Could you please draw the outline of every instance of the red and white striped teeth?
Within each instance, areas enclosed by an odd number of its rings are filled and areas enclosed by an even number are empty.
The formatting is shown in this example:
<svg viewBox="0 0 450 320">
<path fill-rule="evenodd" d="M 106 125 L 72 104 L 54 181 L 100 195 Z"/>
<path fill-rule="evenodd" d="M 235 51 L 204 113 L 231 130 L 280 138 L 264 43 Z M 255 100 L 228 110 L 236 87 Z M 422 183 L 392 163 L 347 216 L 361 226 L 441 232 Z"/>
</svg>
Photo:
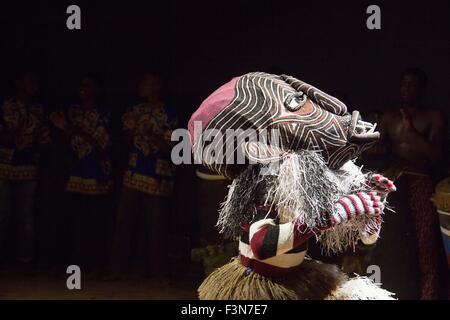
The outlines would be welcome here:
<svg viewBox="0 0 450 320">
<path fill-rule="evenodd" d="M 334 224 L 339 224 L 345 221 L 351 220 L 355 217 L 363 215 L 372 216 L 376 216 L 382 214 L 384 207 L 384 203 L 378 192 L 375 191 L 371 192 L 364 192 L 356 194 L 349 195 L 341 198 L 337 204 L 337 209 L 336 214 L 333 214 L 332 219 Z"/>
</svg>

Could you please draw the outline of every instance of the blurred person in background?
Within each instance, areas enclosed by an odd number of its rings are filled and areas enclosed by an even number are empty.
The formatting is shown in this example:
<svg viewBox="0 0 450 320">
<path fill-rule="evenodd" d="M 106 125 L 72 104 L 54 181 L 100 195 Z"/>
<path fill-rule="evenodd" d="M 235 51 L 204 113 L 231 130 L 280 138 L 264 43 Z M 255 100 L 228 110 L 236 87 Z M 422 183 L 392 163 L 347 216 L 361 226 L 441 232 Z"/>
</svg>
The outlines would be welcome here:
<svg viewBox="0 0 450 320">
<path fill-rule="evenodd" d="M 444 155 L 444 149 L 447 133 L 446 117 L 442 112 L 430 108 L 425 104 L 424 99 L 427 83 L 427 76 L 421 69 L 412 68 L 404 71 L 401 77 L 400 86 L 400 105 L 383 113 L 379 122 L 379 127 L 381 135 L 380 141 L 375 149 L 377 153 L 386 156 L 387 168 L 384 174 L 391 179 L 399 179 L 398 194 L 404 193 L 407 200 L 408 208 L 401 209 L 396 218 L 401 219 L 395 224 L 390 222 L 385 224 L 391 227 L 395 225 L 397 237 L 400 228 L 407 225 L 411 225 L 412 237 L 408 237 L 416 248 L 416 263 L 419 275 L 419 298 L 424 299 L 438 299 L 443 291 L 442 285 L 445 284 L 440 269 L 443 264 L 443 248 L 440 240 L 438 216 L 430 200 L 439 171 L 442 166 Z M 410 233 L 405 226 L 405 237 Z M 411 247 L 410 241 L 407 247 Z M 414 265 L 408 268 L 413 269 Z"/>
<path fill-rule="evenodd" d="M 109 219 L 111 215 L 110 198 L 112 190 L 111 141 L 109 130 L 109 111 L 100 102 L 100 88 L 99 81 L 94 77 L 87 76 L 81 80 L 79 91 L 79 102 L 70 106 L 65 112 L 53 113 L 50 118 L 53 124 L 62 131 L 70 151 L 69 158 L 69 173 L 64 186 L 66 199 L 63 212 L 60 213 L 65 216 L 62 230 L 62 237 L 65 241 L 69 252 L 65 265 L 73 264 L 78 265 L 86 272 L 94 275 L 99 273 L 105 265 Z"/>
<path fill-rule="evenodd" d="M 146 244 L 146 255 L 149 264 L 148 275 L 155 277 L 164 277 L 167 270 L 166 250 L 167 216 L 168 200 L 172 193 L 175 168 L 170 159 L 171 144 L 171 133 L 176 128 L 177 120 L 174 112 L 167 103 L 164 95 L 162 76 L 155 72 L 146 72 L 141 79 L 138 88 L 140 101 L 128 108 L 122 118 L 123 129 L 126 142 L 130 149 L 128 163 L 123 178 L 123 186 L 120 197 L 113 241 L 109 279 L 118 278 L 125 270 L 129 262 L 131 238 L 133 226 L 140 222 L 144 224 Z"/>
</svg>

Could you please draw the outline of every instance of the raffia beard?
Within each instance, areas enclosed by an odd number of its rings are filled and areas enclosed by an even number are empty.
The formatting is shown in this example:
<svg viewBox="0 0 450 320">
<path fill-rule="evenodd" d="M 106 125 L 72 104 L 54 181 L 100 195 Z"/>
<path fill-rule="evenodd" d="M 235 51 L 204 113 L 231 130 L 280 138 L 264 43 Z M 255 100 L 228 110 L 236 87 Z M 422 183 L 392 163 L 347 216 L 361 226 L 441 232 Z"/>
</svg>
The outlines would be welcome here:
<svg viewBox="0 0 450 320">
<path fill-rule="evenodd" d="M 332 181 L 333 175 L 317 152 L 303 150 L 297 153 L 289 153 L 282 161 L 265 164 L 250 165 L 238 176 L 231 183 L 226 201 L 222 203 L 217 224 L 219 231 L 227 237 L 238 237 L 241 231 L 242 224 L 252 220 L 256 204 L 264 204 L 270 206 L 279 213 L 280 222 L 294 222 L 300 225 L 305 225 L 311 230 L 323 224 L 325 217 L 323 213 L 330 209 L 339 198 L 339 189 L 335 181 Z"/>
<path fill-rule="evenodd" d="M 266 197 L 266 202 L 279 212 L 280 223 L 293 222 L 299 225 L 305 226 L 311 230 L 315 229 L 324 223 L 327 216 L 323 214 L 331 209 L 339 198 L 339 186 L 333 178 L 333 174 L 327 167 L 319 153 L 305 150 L 296 153 L 289 154 L 280 162 L 271 164 L 262 172 L 277 177 L 268 190 Z"/>
<path fill-rule="evenodd" d="M 251 221 L 255 212 L 255 205 L 263 203 L 277 210 L 280 223 L 292 222 L 300 226 L 306 226 L 308 230 L 315 230 L 324 224 L 327 217 L 326 213 L 334 210 L 336 201 L 343 196 L 354 192 L 368 191 L 369 187 L 365 184 L 366 178 L 359 167 L 349 160 L 340 170 L 329 170 L 319 153 L 312 151 L 302 150 L 296 153 L 290 153 L 280 161 L 267 164 L 250 165 L 235 179 L 229 187 L 229 193 L 224 203 L 222 203 L 217 224 L 219 231 L 227 237 L 239 237 L 244 222 Z M 379 233 L 381 222 L 379 217 L 361 216 L 337 226 L 317 233 L 316 238 L 320 245 L 324 254 L 334 254 L 342 252 L 352 247 L 360 238 L 362 232 L 373 233 Z"/>
</svg>

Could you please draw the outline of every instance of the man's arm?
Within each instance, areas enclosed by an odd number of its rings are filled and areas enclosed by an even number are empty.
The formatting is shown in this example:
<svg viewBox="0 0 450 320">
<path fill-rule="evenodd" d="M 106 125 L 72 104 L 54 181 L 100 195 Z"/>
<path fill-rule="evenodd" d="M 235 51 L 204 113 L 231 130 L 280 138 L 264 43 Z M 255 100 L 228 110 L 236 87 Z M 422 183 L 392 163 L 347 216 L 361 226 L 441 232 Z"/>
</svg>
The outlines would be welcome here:
<svg viewBox="0 0 450 320">
<path fill-rule="evenodd" d="M 434 151 L 435 155 L 435 161 L 440 161 L 443 157 L 443 152 L 446 140 L 447 134 L 447 119 L 445 115 L 441 112 L 434 111 L 430 114 L 432 123 L 432 127 L 429 136 L 429 140 L 433 146 Z"/>
<path fill-rule="evenodd" d="M 134 137 L 136 134 L 136 120 L 135 116 L 133 112 L 133 109 L 130 108 L 126 110 L 126 111 L 122 116 L 121 121 L 122 119 L 122 140 L 124 144 L 128 147 L 130 147 L 133 145 Z"/>
</svg>

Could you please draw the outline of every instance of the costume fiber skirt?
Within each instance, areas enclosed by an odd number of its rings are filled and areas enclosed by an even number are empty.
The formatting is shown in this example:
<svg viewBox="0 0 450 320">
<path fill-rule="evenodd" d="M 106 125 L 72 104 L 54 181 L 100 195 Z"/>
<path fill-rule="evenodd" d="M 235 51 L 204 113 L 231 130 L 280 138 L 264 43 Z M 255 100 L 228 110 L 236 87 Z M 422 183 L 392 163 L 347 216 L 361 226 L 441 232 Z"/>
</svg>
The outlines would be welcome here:
<svg viewBox="0 0 450 320">
<path fill-rule="evenodd" d="M 307 259 L 299 266 L 284 277 L 272 278 L 264 276 L 252 271 L 240 263 L 239 258 L 235 258 L 227 264 L 217 269 L 207 277 L 198 289 L 199 297 L 202 300 L 326 300 L 392 300 L 392 293 L 382 289 L 366 277 L 358 277 L 350 279 L 334 265 L 327 264 L 314 260 Z"/>
</svg>

